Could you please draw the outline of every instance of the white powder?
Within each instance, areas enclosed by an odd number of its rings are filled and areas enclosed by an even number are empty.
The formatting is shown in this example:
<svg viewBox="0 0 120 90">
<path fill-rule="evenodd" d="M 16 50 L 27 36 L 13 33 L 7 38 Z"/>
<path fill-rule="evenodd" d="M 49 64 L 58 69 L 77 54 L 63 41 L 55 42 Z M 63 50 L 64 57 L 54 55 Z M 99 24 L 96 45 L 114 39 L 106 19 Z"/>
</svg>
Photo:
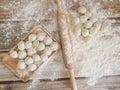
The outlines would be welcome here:
<svg viewBox="0 0 120 90">
<path fill-rule="evenodd" d="M 0 6 L 0 8 L 2 8 L 4 10 L 9 10 L 12 15 L 8 17 L 11 17 L 7 19 L 1 19 L 1 21 L 9 21 L 7 20 L 12 21 L 16 21 L 31 20 L 44 20 L 46 19 L 47 21 L 47 18 L 53 18 L 55 16 L 55 12 L 54 14 L 56 8 L 53 6 L 56 6 L 52 3 L 55 1 L 51 0 L 52 1 L 40 0 L 42 1 L 36 0 L 32 1 L 28 0 L 23 0 L 25 1 L 11 1 L 8 3 Z"/>
<path fill-rule="evenodd" d="M 31 30 L 34 25 L 40 24 L 41 23 L 46 25 L 44 26 L 48 26 L 48 23 L 52 26 L 52 20 L 50 21 L 46 24 L 45 23 L 45 17 L 49 16 L 53 16 L 51 18 L 55 17 L 56 13 L 54 12 L 56 12 L 56 8 L 54 7 L 55 5 L 54 6 L 54 2 L 53 0 L 49 1 L 43 0 L 39 1 L 37 0 L 33 1 L 26 0 L 22 1 L 11 1 L 8 3 L 0 6 L 0 8 L 4 9 L 5 10 L 14 10 L 10 12 L 12 12 L 12 15 L 7 19 L 0 19 L 1 21 L 5 21 L 6 22 L 1 22 L 0 25 L 0 32 L 1 30 L 0 35 L 1 35 L 0 38 L 0 42 L 1 40 L 0 46 L 3 46 L 1 47 L 0 47 L 1 49 L 5 48 L 3 49 L 10 47 L 10 48 L 14 46 L 16 44 L 17 44 L 20 39 L 27 33 Z M 53 20 L 54 22 L 54 19 Z M 16 43 L 13 43 L 14 42 Z"/>
<path fill-rule="evenodd" d="M 74 45 L 76 49 L 75 51 L 76 51 L 75 55 L 77 59 L 76 61 L 77 63 L 77 71 L 79 68 L 79 76 L 91 77 L 90 78 L 87 84 L 93 85 L 95 84 L 97 79 L 105 75 L 107 75 L 120 74 L 120 68 L 119 70 L 120 62 L 120 27 L 118 26 L 116 26 L 111 29 L 109 29 L 105 32 L 98 32 L 90 41 L 86 43 L 84 42 L 79 38 L 76 39 Z M 14 41 L 15 42 L 17 43 L 22 36 L 27 33 L 34 24 L 39 23 L 39 19 L 38 21 L 38 19 L 33 22 L 29 21 L 31 20 L 26 21 L 16 24 L 13 22 L 9 22 L 4 24 L 0 24 L 1 31 L 0 33 L 2 33 L 1 36 L 2 34 L 4 35 L 0 37 L 0 41 L 4 42 L 5 43 L 0 43 L 0 46 L 6 45 L 6 48 L 12 44 L 13 40 L 13 33 L 17 38 L 16 37 Z M 40 78 L 40 73 L 42 77 L 43 76 L 42 73 L 49 70 L 52 74 L 47 76 L 53 80 L 55 79 L 53 78 L 59 78 L 62 73 L 60 72 L 67 72 L 62 61 L 63 60 L 61 54 L 60 57 L 58 52 L 57 55 L 58 57 L 54 60 L 53 58 L 53 61 L 49 60 L 49 63 L 48 63 L 40 69 L 41 71 L 33 78 Z M 56 28 L 56 21 L 54 18 L 54 20 L 46 22 L 44 22 L 40 21 L 42 23 L 47 27 L 48 31 L 49 31 L 59 40 L 58 36 L 58 32 Z M 35 7 L 39 4 L 33 2 L 33 6 L 31 3 L 26 6 L 25 10 L 22 8 L 18 13 L 22 16 L 23 12 L 24 12 L 25 17 L 29 16 L 29 13 L 31 17 L 33 14 L 33 8 L 37 8 Z M 9 9 L 7 8 L 12 7 L 13 3 L 2 7 L 7 9 Z M 68 9 L 71 5 L 71 2 L 68 1 L 66 5 L 68 4 Z M 31 13 L 26 10 L 27 7 L 29 11 L 30 9 L 31 11 Z M 16 27 L 19 24 L 22 26 Z M 13 15 L 15 16 L 10 18 L 14 18 L 17 16 Z M 19 31 L 18 35 L 17 33 L 16 35 L 17 31 Z M 34 80 L 32 84 L 33 86 L 34 84 Z M 56 65 L 57 63 L 57 67 L 56 69 Z M 91 90 L 93 89 L 89 89 L 87 90 Z M 105 89 L 101 89 L 99 90 L 103 90 Z M 15 5 L 19 5 L 19 2 L 18 4 Z M 15 30 L 18 29 L 19 27 L 19 30 Z M 20 16 L 18 14 L 16 15 Z M 69 43 L 69 42 L 70 41 L 66 42 Z M 68 45 L 67 49 L 69 47 Z M 64 37 L 67 38 L 69 37 Z M 19 9 L 17 10 L 19 11 Z M 20 12 L 22 13 L 20 14 Z M 5 48 L 4 46 L 3 48 Z M 35 15 L 35 12 L 34 13 Z M 70 54 L 69 55 L 70 57 Z M 52 66 L 49 66 L 50 65 Z"/>
<path fill-rule="evenodd" d="M 93 37 L 92 35 L 92 39 L 88 42 L 87 43 L 83 41 L 80 37 L 75 36 L 74 38 L 76 38 L 74 46 L 76 47 L 75 53 L 77 60 L 77 69 L 81 70 L 79 72 L 80 77 L 81 76 L 90 77 L 89 81 L 88 79 L 88 84 L 91 85 L 95 85 L 97 83 L 97 79 L 101 78 L 103 76 L 107 75 L 111 75 L 115 74 L 114 70 L 119 71 L 118 67 L 119 65 L 119 54 L 118 54 L 120 47 L 119 42 L 120 44 L 120 38 L 119 34 L 120 30 L 120 27 L 117 26 L 111 29 L 111 24 L 109 24 L 113 22 L 109 21 L 106 21 L 106 13 L 108 16 L 109 12 L 108 14 L 105 10 L 99 10 L 98 16 L 101 21 L 103 21 L 104 19 L 105 24 L 106 22 L 109 28 L 104 32 L 100 31 L 98 31 Z M 88 1 L 83 3 L 79 2 L 82 4 L 86 6 L 91 6 L 94 4 L 92 3 L 88 4 L 89 2 L 89 0 L 85 0 Z M 101 8 L 98 2 L 97 5 L 94 5 L 94 8 L 99 9 L 97 8 Z M 74 12 L 71 13 L 74 14 Z M 71 26 L 72 28 L 72 25 Z"/>
<path fill-rule="evenodd" d="M 63 39 L 60 39 L 64 41 L 60 43 L 63 43 L 64 49 L 65 59 L 66 59 L 68 64 L 72 63 L 73 61 L 72 53 L 73 55 L 73 53 L 71 49 L 72 49 L 72 47 L 69 35 L 67 34 L 69 34 L 68 31 L 70 30 L 67 24 L 67 20 L 66 22 L 65 18 L 66 20 L 66 16 L 62 15 L 61 16 L 59 19 L 60 21 L 59 22 L 60 26 L 63 26 L 59 28 L 61 28 L 61 32 L 60 30 L 61 34 L 61 38 Z"/>
<path fill-rule="evenodd" d="M 80 75 L 87 77 L 93 77 L 89 79 L 91 80 L 87 82 L 89 83 L 87 84 L 93 85 L 95 84 L 97 79 L 101 77 L 107 75 L 111 75 L 116 73 L 112 71 L 116 70 L 119 71 L 118 65 L 120 64 L 119 62 L 120 56 L 119 57 L 120 51 L 120 27 L 117 28 L 117 26 L 114 28 L 110 29 L 106 32 L 102 33 L 104 32 L 99 32 L 94 36 L 92 40 L 87 43 L 82 42 L 81 40 L 77 41 L 79 45 L 77 47 L 76 51 L 78 55 L 77 58 L 79 60 L 76 60 L 82 63 L 79 66 L 78 64 L 80 71 Z"/>
<path fill-rule="evenodd" d="M 21 76 L 19 77 L 24 77 L 29 76 L 29 71 L 25 70 L 26 71 L 21 70 L 23 71 L 19 70 L 17 70 L 17 73 Z"/>
</svg>

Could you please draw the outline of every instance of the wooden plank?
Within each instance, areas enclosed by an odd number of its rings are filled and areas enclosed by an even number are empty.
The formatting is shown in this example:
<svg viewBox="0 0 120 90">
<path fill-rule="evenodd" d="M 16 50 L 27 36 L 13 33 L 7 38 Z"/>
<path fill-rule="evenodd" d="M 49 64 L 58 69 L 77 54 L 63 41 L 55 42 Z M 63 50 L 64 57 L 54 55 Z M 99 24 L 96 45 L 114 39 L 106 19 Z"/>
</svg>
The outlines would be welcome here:
<svg viewBox="0 0 120 90">
<path fill-rule="evenodd" d="M 94 3 L 99 2 L 102 6 L 103 9 L 111 9 L 113 11 L 111 15 L 107 17 L 120 17 L 120 11 L 119 13 L 120 7 L 120 2 L 117 0 L 112 0 L 115 2 L 111 2 L 110 0 L 105 1 L 103 0 L 92 0 Z M 12 12 L 13 14 L 16 10 L 13 8 L 9 10 L 0 9 L 0 17 L 1 19 L 0 20 L 3 21 L 10 20 L 8 21 L 13 20 L 13 21 L 16 20 L 18 21 L 19 20 L 27 20 L 25 18 L 17 19 L 6 19 L 12 16 Z M 11 3 L 11 4 L 14 3 L 19 3 L 24 5 L 24 3 L 29 3 L 29 0 L 25 1 L 27 0 L 16 1 L 12 0 L 11 1 L 7 0 L 4 1 L 2 0 L 0 1 L 0 5 L 4 6 L 5 5 Z M 52 15 L 53 16 L 52 17 L 56 15 L 53 15 L 53 13 L 52 13 L 48 15 Z M 46 18 L 48 21 L 49 19 L 48 17 L 48 20 L 46 16 Z M 36 18 L 32 19 L 32 20 L 36 20 L 34 19 Z M 37 0 L 35 1 L 39 2 Z M 29 17 L 26 18 L 29 19 Z M 46 6 L 48 6 L 47 4 Z"/>
<path fill-rule="evenodd" d="M 14 20 L 16 21 L 21 20 L 39 20 L 37 19 L 44 20 L 49 20 L 55 16 L 55 12 L 54 14 L 52 9 L 50 10 L 48 9 L 53 7 L 52 3 L 53 5 L 53 1 L 52 0 L 48 1 L 50 0 L 45 1 L 33 0 L 22 0 L 18 1 L 12 0 L 11 1 L 7 0 L 3 1 L 4 0 L 0 0 L 0 7 L 1 5 L 0 10 L 0 21 L 11 20 L 11 21 Z M 32 1 L 33 5 L 30 6 L 30 5 Z M 34 11 L 32 10 L 33 8 L 34 10 Z M 27 13 L 26 11 L 27 8 Z M 30 11 L 31 10 L 33 11 Z M 17 18 L 14 18 L 15 17 Z"/>
<path fill-rule="evenodd" d="M 33 21 L 34 22 L 25 21 L 23 22 L 0 22 L 0 47 L 0 51 L 4 51 L 2 50 L 1 49 L 4 49 L 6 52 L 5 48 L 6 49 L 12 48 L 15 44 L 17 44 L 19 41 L 25 34 L 29 32 L 32 27 L 32 24 L 36 23 Z M 24 27 L 25 22 L 26 24 Z"/>
<path fill-rule="evenodd" d="M 39 90 L 37 89 L 42 90 L 47 90 L 48 88 L 48 90 L 60 88 L 60 89 L 65 88 L 69 88 L 70 87 L 68 79 L 67 81 L 54 81 L 56 82 L 52 81 L 54 82 L 48 81 L 39 82 L 39 81 L 34 83 L 30 82 L 32 83 L 28 82 L 30 83 L 24 83 L 18 82 L 12 83 L 8 84 L 10 83 L 6 84 L 8 83 L 4 84 L 0 84 L 1 89 L 4 90 L 8 89 L 17 90 L 23 90 L 30 89 L 34 89 Z M 33 84 L 35 86 L 30 86 Z"/>
<path fill-rule="evenodd" d="M 106 15 L 108 17 L 106 18 L 111 18 L 120 17 L 120 2 L 117 0 L 113 0 L 113 3 L 112 0 L 90 0 L 92 1 L 87 1 L 90 2 L 92 4 L 94 5 L 92 6 L 97 6 L 98 2 L 99 3 L 98 7 L 95 7 L 101 11 L 101 12 L 104 11 L 108 12 L 109 10 L 110 14 Z M 73 3 L 72 9 L 73 7 L 74 9 L 74 10 L 78 8 L 80 6 L 78 4 L 80 3 Z M 84 3 L 80 0 L 77 0 L 81 2 L 80 4 L 82 5 Z M 97 3 L 97 4 L 96 5 L 96 3 Z M 68 5 L 68 7 L 69 7 L 69 6 Z M 99 8 L 99 6 L 100 6 L 100 7 Z"/>
<path fill-rule="evenodd" d="M 66 79 L 57 80 L 53 81 L 43 80 L 39 80 L 29 81 L 28 83 L 24 83 L 19 81 L 15 82 L 17 81 L 13 82 L 0 82 L 0 88 L 3 90 L 9 89 L 16 90 L 24 90 L 29 89 L 27 90 L 31 89 L 34 89 L 39 90 L 37 89 L 42 90 L 70 90 L 70 84 L 69 79 L 66 78 Z M 98 83 L 94 86 L 90 87 L 90 86 L 86 84 L 87 80 L 88 79 L 82 78 L 80 78 L 76 79 L 78 86 L 78 90 L 94 90 L 92 89 L 96 90 L 101 88 L 102 89 L 103 87 L 103 90 L 105 89 L 108 90 L 106 89 L 111 90 L 119 90 L 120 88 L 120 80 L 119 82 L 115 81 L 117 82 L 109 82 L 109 80 L 105 77 L 100 80 L 103 82 Z M 113 78 L 111 77 L 106 77 L 113 80 L 114 78 L 115 80 L 114 76 Z M 120 76 L 115 78 L 117 79 L 116 80 L 120 78 Z M 105 81 L 107 82 L 104 82 Z"/>
</svg>

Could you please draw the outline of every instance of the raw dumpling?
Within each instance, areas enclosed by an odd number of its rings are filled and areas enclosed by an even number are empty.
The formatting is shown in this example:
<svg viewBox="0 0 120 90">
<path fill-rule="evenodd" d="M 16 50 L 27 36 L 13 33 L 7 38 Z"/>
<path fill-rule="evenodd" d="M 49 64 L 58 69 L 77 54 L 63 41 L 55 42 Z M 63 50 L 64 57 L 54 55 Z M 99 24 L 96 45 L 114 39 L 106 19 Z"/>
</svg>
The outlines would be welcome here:
<svg viewBox="0 0 120 90">
<path fill-rule="evenodd" d="M 86 29 L 82 29 L 81 33 L 83 37 L 84 36 L 85 37 L 89 35 L 89 31 Z"/>
<path fill-rule="evenodd" d="M 84 15 L 85 16 L 80 16 L 80 23 L 85 23 L 86 22 L 88 18 Z"/>
<path fill-rule="evenodd" d="M 26 51 L 24 50 L 20 51 L 19 50 L 18 55 L 19 59 L 24 59 L 27 55 Z"/>
<path fill-rule="evenodd" d="M 103 23 L 100 30 L 103 31 L 109 30 L 108 29 L 109 25 L 107 25 Z"/>
<path fill-rule="evenodd" d="M 37 40 L 42 41 L 43 41 L 46 36 L 46 33 L 42 32 L 39 32 L 37 35 Z"/>
<path fill-rule="evenodd" d="M 73 32 L 76 36 L 80 36 L 81 34 L 81 26 L 80 25 L 76 25 Z"/>
<path fill-rule="evenodd" d="M 98 20 L 97 16 L 93 15 L 90 17 L 90 21 L 94 23 Z"/>
<path fill-rule="evenodd" d="M 80 21 L 79 17 L 75 16 L 77 17 L 74 17 L 73 22 L 75 25 L 80 23 Z"/>
<path fill-rule="evenodd" d="M 48 35 L 47 37 L 45 37 L 44 41 L 45 45 L 50 45 L 52 42 L 52 37 L 51 39 Z"/>
<path fill-rule="evenodd" d="M 58 43 L 56 42 L 52 42 L 50 46 L 50 47 L 52 51 L 56 51 L 59 47 Z"/>
<path fill-rule="evenodd" d="M 36 54 L 32 56 L 33 60 L 36 61 L 36 62 L 41 60 L 40 56 Z"/>
<path fill-rule="evenodd" d="M 96 30 L 100 30 L 102 23 L 101 21 L 98 21 L 94 23 L 94 26 L 98 29 Z"/>
<path fill-rule="evenodd" d="M 87 19 L 91 17 L 91 14 L 88 10 L 85 14 L 85 15 Z"/>
<path fill-rule="evenodd" d="M 19 60 L 17 66 L 18 69 L 25 69 L 26 68 L 26 64 L 25 64 L 24 60 Z"/>
<path fill-rule="evenodd" d="M 32 47 L 32 43 L 30 41 L 26 41 L 25 44 L 25 48 L 27 49 Z"/>
<path fill-rule="evenodd" d="M 49 56 L 50 54 L 51 56 L 52 51 L 50 47 L 46 47 L 43 52 L 45 54 Z"/>
<path fill-rule="evenodd" d="M 38 51 L 41 51 L 45 49 L 45 44 L 44 43 L 40 43 L 37 48 Z"/>
<path fill-rule="evenodd" d="M 84 27 L 87 28 L 93 27 L 92 26 L 93 23 L 90 21 L 88 21 L 84 23 Z"/>
<path fill-rule="evenodd" d="M 85 14 L 87 10 L 86 7 L 82 6 L 78 8 L 78 12 L 81 14 Z"/>
<path fill-rule="evenodd" d="M 18 49 L 20 50 L 24 50 L 25 49 L 25 45 L 24 41 L 20 41 L 18 44 Z"/>
<path fill-rule="evenodd" d="M 96 32 L 97 28 L 95 27 L 91 27 L 89 30 L 90 35 L 91 34 L 94 34 Z"/>
<path fill-rule="evenodd" d="M 13 58 L 17 58 L 18 56 L 18 55 L 17 51 L 13 50 L 10 51 L 10 56 Z"/>
<path fill-rule="evenodd" d="M 30 41 L 34 41 L 36 38 L 36 34 L 30 34 L 28 37 L 29 42 Z"/>
<path fill-rule="evenodd" d="M 30 57 L 26 57 L 25 59 L 25 63 L 27 64 L 31 64 L 35 61 Z"/>
<path fill-rule="evenodd" d="M 33 42 L 33 47 L 36 48 L 39 46 L 39 42 L 40 41 L 36 40 L 34 41 Z"/>
<path fill-rule="evenodd" d="M 31 56 L 36 53 L 36 50 L 34 48 L 31 48 L 27 49 L 27 53 L 30 57 Z"/>
<path fill-rule="evenodd" d="M 36 70 L 37 66 L 34 64 L 29 64 L 27 68 L 28 68 L 29 71 L 32 71 Z"/>
<path fill-rule="evenodd" d="M 43 54 L 40 56 L 42 61 L 45 62 L 48 58 L 49 57 L 45 54 Z"/>
</svg>

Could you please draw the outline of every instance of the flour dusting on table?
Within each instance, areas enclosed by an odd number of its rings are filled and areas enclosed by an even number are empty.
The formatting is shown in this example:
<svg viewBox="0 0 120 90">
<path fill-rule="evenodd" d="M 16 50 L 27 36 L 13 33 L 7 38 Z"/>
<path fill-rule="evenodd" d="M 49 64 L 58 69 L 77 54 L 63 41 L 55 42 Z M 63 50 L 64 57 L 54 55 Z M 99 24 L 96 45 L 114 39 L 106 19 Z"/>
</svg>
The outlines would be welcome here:
<svg viewBox="0 0 120 90">
<path fill-rule="evenodd" d="M 109 28 L 104 32 L 99 31 L 98 33 L 94 35 L 92 39 L 88 42 L 86 43 L 79 38 L 76 38 L 75 36 L 75 43 L 74 45 L 76 49 L 76 53 L 75 54 L 77 59 L 76 68 L 79 72 L 78 71 L 76 72 L 76 76 L 89 77 L 88 83 L 89 85 L 93 85 L 98 81 L 96 80 L 100 78 L 103 76 L 107 75 L 120 74 L 120 68 L 119 70 L 120 62 L 120 26 L 117 26 L 113 27 L 112 25 L 112 28 Z M 6 46 L 2 48 L 7 48 L 12 44 L 11 48 L 13 46 L 13 42 L 15 42 L 17 43 L 25 34 L 29 32 L 34 25 L 42 23 L 48 30 L 48 31 L 52 33 L 53 36 L 59 40 L 57 27 L 56 24 L 56 18 L 50 21 L 42 21 L 38 19 L 36 20 L 31 21 L 31 17 L 30 20 L 23 20 L 20 22 L 13 22 L 9 21 L 6 23 L 0 23 L 0 28 L 1 32 L 0 33 L 2 36 L 0 36 L 0 41 L 4 43 L 1 43 L 0 42 L 0 46 L 3 46 L 3 44 Z M 41 68 L 37 74 L 32 77 L 35 79 L 30 85 L 34 85 L 38 82 L 37 78 L 41 79 L 41 75 L 42 77 L 44 76 L 44 72 L 49 70 L 49 72 L 50 74 L 46 77 L 45 78 L 53 80 L 58 78 L 67 71 L 63 63 L 63 60 L 61 55 L 61 51 L 56 54 L 56 58 L 51 58 L 48 63 Z M 20 12 L 18 11 L 19 14 L 15 14 L 18 15 L 10 18 L 14 19 L 13 18 L 15 19 L 18 16 L 24 14 L 26 19 L 28 15 L 33 16 L 37 13 L 34 10 L 34 8 L 39 4 L 35 3 L 30 4 L 32 3 L 31 2 L 29 4 L 25 4 L 27 5 L 25 9 L 20 9 Z M 5 6 L 2 8 L 8 9 L 10 6 L 11 8 L 13 4 L 9 4 L 11 5 Z M 66 2 L 66 5 L 70 6 L 68 8 L 72 5 L 72 2 Z M 29 89 L 34 88 L 31 86 L 27 88 Z M 54 8 L 52 12 L 56 12 Z M 19 3 L 15 4 L 13 5 L 19 5 Z M 65 76 L 67 77 L 66 78 L 70 75 L 69 74 Z M 30 11 L 28 13 L 27 9 Z M 103 90 L 105 89 L 101 89 L 99 90 Z M 30 10 L 29 10 L 28 8 L 30 8 Z M 45 0 L 40 0 L 43 1 Z M 57 68 L 56 66 L 57 63 Z M 33 13 L 34 11 L 34 15 Z M 14 34 L 14 38 L 13 36 Z"/>
</svg>

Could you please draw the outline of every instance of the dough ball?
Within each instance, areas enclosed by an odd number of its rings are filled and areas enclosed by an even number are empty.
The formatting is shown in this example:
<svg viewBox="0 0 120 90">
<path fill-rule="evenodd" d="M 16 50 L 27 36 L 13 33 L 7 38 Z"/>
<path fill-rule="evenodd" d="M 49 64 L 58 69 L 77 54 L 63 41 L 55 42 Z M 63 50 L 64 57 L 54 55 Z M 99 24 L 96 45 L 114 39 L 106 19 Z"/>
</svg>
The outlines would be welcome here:
<svg viewBox="0 0 120 90">
<path fill-rule="evenodd" d="M 20 41 L 17 46 L 18 46 L 19 51 L 20 50 L 24 50 L 25 49 L 25 45 L 24 41 Z"/>
<path fill-rule="evenodd" d="M 40 56 L 36 54 L 32 56 L 33 60 L 36 61 L 36 62 L 41 60 Z"/>
<path fill-rule="evenodd" d="M 101 29 L 99 30 L 104 31 L 108 30 L 109 25 L 107 25 L 103 23 L 101 26 Z"/>
<path fill-rule="evenodd" d="M 75 24 L 75 25 L 80 23 L 80 21 L 79 17 L 75 16 L 77 17 L 73 17 L 73 24 Z"/>
<path fill-rule="evenodd" d="M 83 41 L 86 42 L 90 41 L 91 37 L 92 36 L 85 36 L 87 37 L 82 37 Z"/>
<path fill-rule="evenodd" d="M 86 22 L 88 18 L 84 15 L 82 16 L 80 16 L 80 21 L 81 23 L 85 23 Z"/>
<path fill-rule="evenodd" d="M 25 59 L 25 63 L 27 64 L 31 64 L 35 61 L 30 57 L 26 57 Z"/>
<path fill-rule="evenodd" d="M 45 54 L 49 56 L 50 54 L 51 56 L 52 51 L 50 47 L 46 47 L 43 52 Z"/>
<path fill-rule="evenodd" d="M 78 8 L 78 12 L 81 14 L 85 14 L 87 10 L 86 7 L 82 6 Z"/>
<path fill-rule="evenodd" d="M 25 44 L 25 48 L 27 49 L 32 47 L 32 43 L 30 41 L 26 41 Z"/>
<path fill-rule="evenodd" d="M 37 49 L 39 51 L 41 51 L 45 49 L 45 44 L 41 42 L 38 46 Z"/>
<path fill-rule="evenodd" d="M 27 49 L 27 53 L 30 57 L 31 56 L 36 53 L 36 49 L 32 48 L 28 48 L 30 49 Z"/>
<path fill-rule="evenodd" d="M 43 54 L 40 56 L 42 61 L 44 62 L 48 60 L 48 56 L 45 54 Z"/>
<path fill-rule="evenodd" d="M 94 7 L 89 7 L 89 11 L 93 14 L 94 14 L 98 13 L 96 12 L 96 8 Z"/>
<path fill-rule="evenodd" d="M 98 20 L 97 16 L 94 15 L 90 17 L 90 21 L 94 23 Z"/>
<path fill-rule="evenodd" d="M 92 14 L 88 11 L 87 11 L 85 15 L 87 19 L 91 17 Z"/>
<path fill-rule="evenodd" d="M 28 37 L 29 42 L 30 41 L 34 41 L 36 38 L 36 34 L 30 34 Z"/>
<path fill-rule="evenodd" d="M 37 68 L 38 67 L 34 64 L 29 64 L 27 68 L 29 71 L 35 71 Z"/>
<path fill-rule="evenodd" d="M 81 34 L 81 27 L 79 23 L 77 26 L 76 24 L 73 30 L 73 32 L 76 36 L 80 36 Z"/>
<path fill-rule="evenodd" d="M 26 68 L 26 64 L 25 64 L 24 60 L 19 60 L 17 66 L 18 69 L 25 69 Z"/>
<path fill-rule="evenodd" d="M 33 42 L 33 47 L 36 48 L 39 46 L 39 42 L 40 41 L 36 40 L 34 41 Z"/>
<path fill-rule="evenodd" d="M 96 30 L 100 30 L 102 23 L 101 21 L 98 21 L 94 23 L 94 26 L 98 29 Z"/>
<path fill-rule="evenodd" d="M 84 23 L 84 27 L 87 28 L 88 28 L 92 27 L 93 23 L 90 21 L 88 21 Z"/>
<path fill-rule="evenodd" d="M 74 17 L 79 16 L 79 13 L 74 10 L 70 9 L 72 10 L 69 10 L 70 14 Z"/>
<path fill-rule="evenodd" d="M 90 35 L 91 34 L 94 34 L 96 32 L 97 28 L 95 27 L 91 27 L 89 30 Z"/>
<path fill-rule="evenodd" d="M 13 50 L 11 50 L 10 53 L 10 57 L 15 58 L 19 57 L 18 56 L 18 55 L 17 51 Z"/>
<path fill-rule="evenodd" d="M 45 37 L 44 41 L 45 45 L 50 45 L 52 42 L 53 41 L 51 37 L 47 36 L 48 37 Z"/>
<path fill-rule="evenodd" d="M 89 35 L 89 31 L 86 29 L 82 29 L 81 32 L 82 36 L 87 37 Z"/>
<path fill-rule="evenodd" d="M 20 51 L 19 50 L 18 55 L 19 59 L 24 59 L 27 55 L 26 51 L 24 50 Z"/>
<path fill-rule="evenodd" d="M 42 41 L 43 41 L 46 36 L 46 33 L 44 32 L 39 32 L 37 35 L 37 40 Z"/>
<path fill-rule="evenodd" d="M 50 47 L 52 51 L 56 51 L 59 47 L 58 43 L 56 42 L 52 42 L 50 46 Z"/>
</svg>

